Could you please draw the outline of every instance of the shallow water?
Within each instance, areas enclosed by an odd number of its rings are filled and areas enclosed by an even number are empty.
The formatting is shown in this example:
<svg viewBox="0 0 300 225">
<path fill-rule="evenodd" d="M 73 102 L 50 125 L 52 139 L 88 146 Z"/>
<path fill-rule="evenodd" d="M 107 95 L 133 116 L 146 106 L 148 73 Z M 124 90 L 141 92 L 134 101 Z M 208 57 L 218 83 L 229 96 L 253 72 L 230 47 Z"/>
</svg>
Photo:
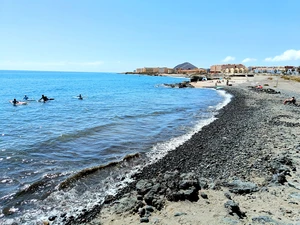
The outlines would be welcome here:
<svg viewBox="0 0 300 225">
<path fill-rule="evenodd" d="M 14 221 L 21 221 L 27 223 L 41 219 L 59 211 L 64 211 L 72 213 L 74 208 L 86 208 L 101 201 L 105 195 L 115 193 L 116 189 L 130 181 L 130 174 L 141 166 L 154 161 L 185 141 L 193 134 L 212 121 L 217 110 L 229 102 L 230 98 L 225 92 L 211 89 L 173 88 L 168 88 L 162 84 L 178 83 L 185 78 L 158 77 L 104 73 L 39 72 L 21 71 L 0 71 L 0 93 L 1 98 L 0 131 L 0 207 L 2 212 L 0 218 L 7 223 Z M 123 169 L 114 167 L 91 174 L 74 187 L 72 185 L 66 190 L 58 190 L 58 185 L 69 177 L 85 169 L 104 165 L 110 162 L 122 160 L 125 155 L 140 153 L 145 157 L 143 162 L 123 163 Z M 14 106 L 8 102 L 14 98 L 21 101 L 25 93 L 31 99 L 38 100 L 43 93 L 54 100 L 44 103 L 36 101 L 29 101 L 27 105 Z M 83 101 L 76 98 L 79 94 L 83 94 Z"/>
</svg>

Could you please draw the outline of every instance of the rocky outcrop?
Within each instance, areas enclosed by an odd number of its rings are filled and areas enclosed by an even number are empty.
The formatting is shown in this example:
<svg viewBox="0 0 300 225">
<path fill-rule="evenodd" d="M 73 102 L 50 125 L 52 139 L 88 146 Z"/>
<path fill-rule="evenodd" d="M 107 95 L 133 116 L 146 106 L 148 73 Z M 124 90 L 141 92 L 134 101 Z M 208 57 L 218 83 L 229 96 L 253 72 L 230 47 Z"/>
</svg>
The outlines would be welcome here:
<svg viewBox="0 0 300 225">
<path fill-rule="evenodd" d="M 163 84 L 167 87 L 176 88 L 193 88 L 195 87 L 191 85 L 190 82 L 180 82 L 182 83 L 168 84 Z"/>
<path fill-rule="evenodd" d="M 114 211 L 117 213 L 122 213 L 127 212 L 138 213 L 141 219 L 140 223 L 149 221 L 148 216 L 149 218 L 154 210 L 160 210 L 163 208 L 165 200 L 172 201 L 181 201 L 188 200 L 192 202 L 198 201 L 199 197 L 198 192 L 200 189 L 199 179 L 197 177 L 194 173 L 186 173 L 180 174 L 179 170 L 173 172 L 168 172 L 161 174 L 156 178 L 150 179 L 142 179 L 137 182 L 134 189 L 130 194 L 126 194 L 125 197 L 111 203 L 112 207 L 114 207 Z"/>
</svg>

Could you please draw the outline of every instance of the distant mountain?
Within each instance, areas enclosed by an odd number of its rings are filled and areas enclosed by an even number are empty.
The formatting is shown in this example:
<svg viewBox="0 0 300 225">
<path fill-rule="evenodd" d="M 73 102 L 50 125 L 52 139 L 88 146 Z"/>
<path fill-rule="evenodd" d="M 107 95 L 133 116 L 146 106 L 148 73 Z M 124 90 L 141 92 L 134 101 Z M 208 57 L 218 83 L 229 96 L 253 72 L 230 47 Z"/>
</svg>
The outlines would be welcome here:
<svg viewBox="0 0 300 225">
<path fill-rule="evenodd" d="M 174 67 L 174 69 L 190 70 L 197 69 L 197 67 L 188 62 L 187 62 L 180 64 Z"/>
</svg>

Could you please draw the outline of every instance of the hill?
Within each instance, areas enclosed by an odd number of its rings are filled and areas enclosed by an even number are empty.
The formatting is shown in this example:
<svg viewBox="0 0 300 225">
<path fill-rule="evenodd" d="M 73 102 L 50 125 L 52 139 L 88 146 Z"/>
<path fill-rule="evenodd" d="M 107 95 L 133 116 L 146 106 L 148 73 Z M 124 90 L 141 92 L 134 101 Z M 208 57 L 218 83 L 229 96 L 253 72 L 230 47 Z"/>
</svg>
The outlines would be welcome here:
<svg viewBox="0 0 300 225">
<path fill-rule="evenodd" d="M 197 67 L 188 62 L 184 62 L 184 63 L 178 65 L 173 68 L 175 69 L 190 70 L 197 69 Z"/>
</svg>

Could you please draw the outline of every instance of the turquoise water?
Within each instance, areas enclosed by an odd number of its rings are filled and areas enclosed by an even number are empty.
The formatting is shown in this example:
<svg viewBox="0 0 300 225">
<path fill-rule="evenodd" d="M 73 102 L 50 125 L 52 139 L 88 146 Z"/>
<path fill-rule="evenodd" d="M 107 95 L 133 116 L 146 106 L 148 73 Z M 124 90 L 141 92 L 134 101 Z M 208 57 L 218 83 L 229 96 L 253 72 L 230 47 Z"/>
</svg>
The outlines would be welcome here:
<svg viewBox="0 0 300 225">
<path fill-rule="evenodd" d="M 18 71 L 0 71 L 0 109 L 0 207 L 1 211 L 0 216 L 7 223 L 14 221 L 21 221 L 25 224 L 30 221 L 37 221 L 45 214 L 54 213 L 50 206 L 56 206 L 56 210 L 67 210 L 63 207 L 58 205 L 63 201 L 67 202 L 69 210 L 98 202 L 107 194 L 112 193 L 117 188 L 113 185 L 107 185 L 104 190 L 99 180 L 105 180 L 117 184 L 119 171 L 109 171 L 116 176 L 93 175 L 84 181 L 90 188 L 71 188 L 66 191 L 58 191 L 57 186 L 67 178 L 85 169 L 121 160 L 128 154 L 140 153 L 146 157 L 144 164 L 152 162 L 185 141 L 203 126 L 213 120 L 215 112 L 223 105 L 229 102 L 229 96 L 223 92 L 211 89 L 177 88 L 168 88 L 162 84 L 178 83 L 186 79 L 182 78 L 144 76 L 109 73 L 44 72 Z M 32 100 L 26 105 L 13 106 L 9 101 L 15 98 L 20 101 L 25 94 Z M 44 103 L 38 101 L 42 94 L 55 99 Z M 83 95 L 83 101 L 76 98 L 79 94 Z M 84 200 L 78 201 L 78 195 L 83 196 Z M 32 188 L 35 184 L 39 188 Z"/>
</svg>

